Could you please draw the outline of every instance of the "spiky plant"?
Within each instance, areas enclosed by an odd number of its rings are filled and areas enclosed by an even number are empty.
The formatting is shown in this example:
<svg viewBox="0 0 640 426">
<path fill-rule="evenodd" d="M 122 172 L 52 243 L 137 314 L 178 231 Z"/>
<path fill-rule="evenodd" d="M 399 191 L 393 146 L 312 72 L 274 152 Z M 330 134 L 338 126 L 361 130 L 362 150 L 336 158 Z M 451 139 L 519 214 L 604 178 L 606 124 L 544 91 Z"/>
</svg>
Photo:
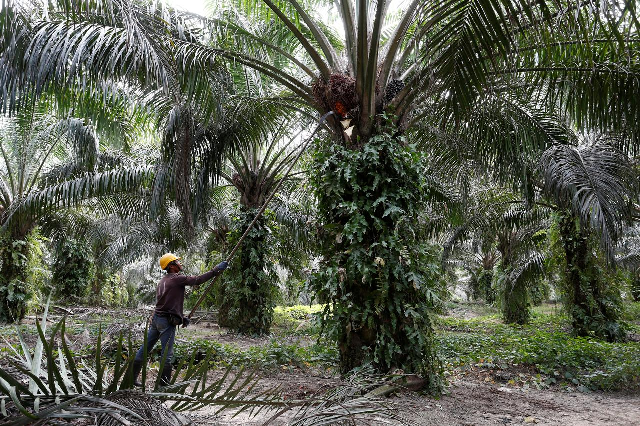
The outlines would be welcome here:
<svg viewBox="0 0 640 426">
<path fill-rule="evenodd" d="M 16 351 L 12 364 L 19 375 L 9 373 L 4 368 L 0 368 L 0 387 L 5 394 L 2 398 L 3 415 L 14 419 L 12 424 L 26 424 L 42 419 L 94 417 L 99 425 L 126 423 L 132 421 L 141 424 L 168 425 L 187 424 L 173 412 L 197 408 L 209 404 L 246 409 L 253 409 L 273 405 L 278 406 L 277 394 L 247 395 L 254 380 L 254 374 L 235 373 L 233 380 L 228 381 L 230 369 L 220 378 L 211 382 L 207 381 L 211 352 L 201 363 L 197 362 L 195 356 L 179 364 L 169 386 L 159 388 L 157 380 L 153 392 L 148 394 L 133 389 L 132 358 L 126 358 L 124 354 L 133 354 L 133 348 L 130 336 L 126 345 L 121 332 L 115 349 L 114 362 L 103 359 L 101 344 L 102 331 L 98 336 L 93 360 L 78 360 L 69 349 L 65 335 L 65 319 L 61 320 L 46 339 L 46 308 L 42 321 L 37 324 L 39 338 L 33 356 L 21 335 L 22 353 Z M 163 401 L 173 401 L 172 410 L 163 405 Z M 28 385 L 22 383 L 21 376 L 28 378 Z M 143 385 L 147 376 L 143 375 Z M 179 377 L 184 381 L 176 382 Z M 8 407 L 8 401 L 14 405 Z"/>
<path fill-rule="evenodd" d="M 40 321 L 36 323 L 38 339 L 32 352 L 18 329 L 18 335 L 23 351 L 14 350 L 14 356 L 9 358 L 10 367 L 4 361 L 0 369 L 0 414 L 6 422 L 17 425 L 87 418 L 102 426 L 133 423 L 143 425 L 173 426 L 191 423 L 177 412 L 193 411 L 209 406 L 218 407 L 218 411 L 231 410 L 237 415 L 247 411 L 250 417 L 265 413 L 269 416 L 268 423 L 287 415 L 293 425 L 325 425 L 347 420 L 382 421 L 403 424 L 394 407 L 378 399 L 375 392 L 364 393 L 366 389 L 401 389 L 404 377 L 381 377 L 353 376 L 350 382 L 324 393 L 320 393 L 304 400 L 284 400 L 277 388 L 261 392 L 254 391 L 258 378 L 255 372 L 235 371 L 230 367 L 216 379 L 210 379 L 213 354 L 210 350 L 202 360 L 197 353 L 179 362 L 169 385 L 159 388 L 157 379 L 152 392 L 146 392 L 147 374 L 142 375 L 143 390 L 133 390 L 132 359 L 127 357 L 133 350 L 130 334 L 126 341 L 120 331 L 112 360 L 105 359 L 101 350 L 103 332 L 99 331 L 93 357 L 85 358 L 75 356 L 70 349 L 65 332 L 65 317 L 47 334 L 48 302 Z"/>
</svg>

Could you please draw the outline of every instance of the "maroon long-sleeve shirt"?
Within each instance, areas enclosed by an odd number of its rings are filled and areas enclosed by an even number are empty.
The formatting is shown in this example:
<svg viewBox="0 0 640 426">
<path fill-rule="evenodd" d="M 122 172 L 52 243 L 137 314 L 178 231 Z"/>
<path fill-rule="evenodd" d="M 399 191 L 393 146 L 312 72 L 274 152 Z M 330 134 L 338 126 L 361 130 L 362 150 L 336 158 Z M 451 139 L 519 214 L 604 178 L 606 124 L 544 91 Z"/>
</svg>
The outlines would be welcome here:
<svg viewBox="0 0 640 426">
<path fill-rule="evenodd" d="M 157 287 L 156 296 L 157 294 L 155 312 L 163 315 L 172 314 L 183 316 L 183 305 L 186 286 L 190 286 L 202 284 L 217 275 L 219 272 L 216 267 L 210 271 L 198 276 L 188 276 L 177 273 L 167 273 L 160 281 Z"/>
</svg>

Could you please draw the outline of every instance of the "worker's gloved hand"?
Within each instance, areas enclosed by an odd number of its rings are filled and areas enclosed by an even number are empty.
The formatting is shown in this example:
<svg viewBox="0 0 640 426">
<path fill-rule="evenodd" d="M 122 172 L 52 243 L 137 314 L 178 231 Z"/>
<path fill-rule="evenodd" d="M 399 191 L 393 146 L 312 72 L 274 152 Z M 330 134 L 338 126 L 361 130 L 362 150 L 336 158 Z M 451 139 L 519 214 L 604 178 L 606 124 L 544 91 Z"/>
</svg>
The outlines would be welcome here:
<svg viewBox="0 0 640 426">
<path fill-rule="evenodd" d="M 216 266 L 216 268 L 218 271 L 222 271 L 226 269 L 228 266 L 228 262 L 226 261 L 224 261 L 220 263 Z"/>
<path fill-rule="evenodd" d="M 182 327 L 185 328 L 190 324 L 190 318 L 188 317 L 183 317 Z"/>
</svg>

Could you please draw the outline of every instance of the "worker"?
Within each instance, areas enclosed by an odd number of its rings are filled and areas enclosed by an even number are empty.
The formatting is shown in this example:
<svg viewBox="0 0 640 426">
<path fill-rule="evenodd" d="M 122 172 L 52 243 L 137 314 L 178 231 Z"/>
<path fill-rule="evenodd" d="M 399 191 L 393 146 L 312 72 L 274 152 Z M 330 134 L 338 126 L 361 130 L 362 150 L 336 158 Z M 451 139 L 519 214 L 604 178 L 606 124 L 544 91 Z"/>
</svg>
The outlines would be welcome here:
<svg viewBox="0 0 640 426">
<path fill-rule="evenodd" d="M 227 268 L 228 264 L 225 260 L 208 272 L 198 276 L 187 276 L 179 273 L 184 269 L 179 258 L 174 253 L 166 253 L 159 260 L 161 269 L 167 272 L 158 284 L 156 292 L 156 304 L 147 337 L 147 353 L 151 351 L 158 340 L 160 340 L 162 349 L 162 357 L 166 357 L 160 379 L 160 384 L 164 386 L 169 385 L 172 369 L 173 347 L 175 336 L 176 326 L 181 325 L 186 326 L 190 319 L 183 316 L 183 306 L 186 286 L 197 286 L 222 273 Z M 144 344 L 137 352 L 133 364 L 133 378 L 135 386 L 143 386 L 138 380 L 138 376 L 142 368 L 144 353 Z"/>
</svg>

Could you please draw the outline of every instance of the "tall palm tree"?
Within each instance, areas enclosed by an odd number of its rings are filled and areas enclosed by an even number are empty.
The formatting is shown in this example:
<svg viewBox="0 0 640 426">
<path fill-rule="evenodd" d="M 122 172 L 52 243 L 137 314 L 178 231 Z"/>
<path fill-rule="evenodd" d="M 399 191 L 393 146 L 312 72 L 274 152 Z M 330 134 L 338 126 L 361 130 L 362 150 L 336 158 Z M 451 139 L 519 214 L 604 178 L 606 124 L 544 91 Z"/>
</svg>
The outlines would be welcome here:
<svg viewBox="0 0 640 426">
<path fill-rule="evenodd" d="M 544 258 L 542 247 L 546 239 L 546 234 L 539 232 L 545 229 L 545 215 L 521 205 L 516 208 L 509 209 L 503 217 L 504 228 L 497 233 L 497 248 L 501 255 L 501 260 L 499 265 L 500 273 L 498 279 L 498 286 L 501 290 L 503 319 L 507 323 L 525 324 L 529 321 L 531 300 L 530 293 L 534 280 L 541 279 L 544 272 L 543 264 Z"/>
<path fill-rule="evenodd" d="M 295 160 L 300 148 L 296 146 L 299 142 L 301 131 L 284 124 L 266 143 L 256 144 L 229 157 L 228 168 L 222 170 L 221 177 L 239 193 L 239 210 L 230 231 L 229 246 L 234 245 L 281 180 L 286 179 L 270 210 L 258 219 L 244 241 L 238 253 L 237 268 L 232 270 L 225 281 L 219 285 L 218 303 L 220 324 L 248 334 L 267 334 L 270 330 L 278 288 L 278 278 L 275 267 L 275 260 L 295 254 L 278 250 L 278 236 L 283 228 L 293 224 L 295 214 L 285 212 L 289 207 L 287 194 L 294 190 L 299 179 L 298 174 L 283 175 Z M 281 220 L 286 217 L 290 220 Z"/>
<path fill-rule="evenodd" d="M 617 340 L 625 336 L 619 322 L 621 311 L 620 289 L 606 282 L 605 272 L 615 260 L 615 245 L 622 235 L 623 225 L 631 220 L 632 214 L 631 208 L 636 194 L 635 173 L 627 157 L 613 146 L 626 144 L 610 135 L 598 137 L 595 141 L 577 146 L 558 146 L 548 149 L 544 154 L 541 161 L 545 179 L 544 191 L 555 204 L 558 214 L 558 228 L 565 259 L 565 295 L 567 307 L 572 319 L 574 331 L 580 335 L 595 335 L 611 340 Z"/>
</svg>

